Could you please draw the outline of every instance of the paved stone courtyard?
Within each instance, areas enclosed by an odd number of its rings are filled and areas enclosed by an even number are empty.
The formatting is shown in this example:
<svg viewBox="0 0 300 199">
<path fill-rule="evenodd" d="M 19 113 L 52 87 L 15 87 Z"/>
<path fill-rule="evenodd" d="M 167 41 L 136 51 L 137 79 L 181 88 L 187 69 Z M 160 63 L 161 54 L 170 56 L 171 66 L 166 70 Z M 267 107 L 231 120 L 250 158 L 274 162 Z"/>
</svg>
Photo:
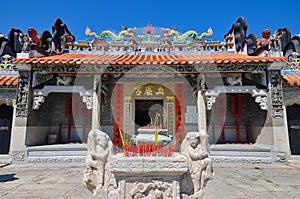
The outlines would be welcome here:
<svg viewBox="0 0 300 199">
<path fill-rule="evenodd" d="M 209 182 L 205 190 L 204 199 L 298 199 L 300 194 L 300 164 L 287 166 L 283 165 L 257 164 L 218 163 L 214 163 L 215 178 Z M 85 165 L 81 163 L 46 164 L 39 163 L 35 164 L 17 164 L 4 166 L 0 168 L 0 198 L 31 198 L 57 198 L 80 199 L 93 198 L 90 192 L 85 189 L 82 184 L 83 172 Z"/>
</svg>

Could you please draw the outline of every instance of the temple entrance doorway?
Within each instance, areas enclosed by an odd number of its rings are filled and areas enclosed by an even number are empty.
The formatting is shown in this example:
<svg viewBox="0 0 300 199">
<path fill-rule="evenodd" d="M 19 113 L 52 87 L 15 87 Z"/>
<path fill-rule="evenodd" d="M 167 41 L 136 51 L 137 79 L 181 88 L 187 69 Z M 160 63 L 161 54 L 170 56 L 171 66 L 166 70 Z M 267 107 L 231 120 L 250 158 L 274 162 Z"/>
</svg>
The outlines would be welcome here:
<svg viewBox="0 0 300 199">
<path fill-rule="evenodd" d="M 4 104 L 0 106 L 0 154 L 7 154 L 9 153 L 11 134 L 11 130 L 13 114 L 13 108 L 12 106 L 8 106 L 5 104 Z"/>
<path fill-rule="evenodd" d="M 135 126 L 136 124 L 135 132 L 137 135 L 137 129 L 144 126 L 165 126 L 164 121 L 164 119 L 163 100 L 135 100 Z"/>
<path fill-rule="evenodd" d="M 288 106 L 286 110 L 287 110 L 288 129 L 290 146 L 292 156 L 293 155 L 300 155 L 300 116 L 299 114 L 300 110 L 300 106 L 297 104 L 293 104 L 292 106 Z"/>
</svg>

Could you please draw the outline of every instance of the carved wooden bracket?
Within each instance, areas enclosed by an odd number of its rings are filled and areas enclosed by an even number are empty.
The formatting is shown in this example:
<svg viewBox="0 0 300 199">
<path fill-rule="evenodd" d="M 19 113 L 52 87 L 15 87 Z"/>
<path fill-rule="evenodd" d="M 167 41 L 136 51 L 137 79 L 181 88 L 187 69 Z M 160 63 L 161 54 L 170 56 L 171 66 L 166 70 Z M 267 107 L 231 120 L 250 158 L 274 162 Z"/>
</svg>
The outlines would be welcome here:
<svg viewBox="0 0 300 199">
<path fill-rule="evenodd" d="M 83 101 L 86 105 L 87 109 L 92 109 L 93 105 L 93 90 L 87 90 L 82 86 L 46 86 L 42 89 L 38 89 L 34 90 L 33 103 L 32 109 L 38 110 L 41 105 L 41 104 L 45 102 L 45 98 L 51 93 L 79 93 L 82 98 Z"/>
<path fill-rule="evenodd" d="M 213 106 L 213 105 L 216 101 L 216 97 L 218 97 L 220 93 L 248 93 L 252 95 L 252 97 L 255 97 L 255 102 L 259 104 L 261 110 L 267 110 L 268 106 L 268 102 L 266 90 L 258 89 L 254 86 L 217 86 L 213 88 L 215 89 L 205 91 L 207 110 L 211 110 Z"/>
</svg>

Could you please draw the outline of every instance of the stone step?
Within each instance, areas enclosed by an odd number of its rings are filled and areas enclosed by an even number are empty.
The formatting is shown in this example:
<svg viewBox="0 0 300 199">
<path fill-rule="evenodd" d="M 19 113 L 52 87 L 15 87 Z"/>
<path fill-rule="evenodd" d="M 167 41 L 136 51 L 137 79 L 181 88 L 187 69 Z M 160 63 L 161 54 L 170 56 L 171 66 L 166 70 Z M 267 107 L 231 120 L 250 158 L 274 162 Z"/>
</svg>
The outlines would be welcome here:
<svg viewBox="0 0 300 199">
<path fill-rule="evenodd" d="M 236 151 L 245 152 L 249 151 L 254 152 L 272 152 L 272 147 L 270 146 L 265 145 L 247 144 L 216 144 L 214 145 L 210 145 L 209 147 L 210 151 Z"/>
<path fill-rule="evenodd" d="M 41 162 L 54 162 L 52 163 L 59 162 L 85 162 L 87 153 L 86 144 L 57 144 L 53 145 L 47 145 L 39 146 L 27 147 L 27 155 L 26 162 L 34 163 Z"/>
<path fill-rule="evenodd" d="M 266 163 L 268 164 L 273 162 L 273 152 L 272 147 L 264 145 L 252 144 L 217 144 L 215 145 L 210 145 L 210 154 L 214 162 L 225 162 L 258 163 Z"/>
<path fill-rule="evenodd" d="M 243 157 L 223 156 L 211 156 L 213 162 L 222 162 L 227 163 L 225 162 L 232 163 L 257 163 L 270 164 L 274 162 L 273 158 L 271 157 Z"/>
<path fill-rule="evenodd" d="M 52 150 L 50 151 L 47 150 L 43 151 L 28 151 L 28 156 L 32 157 L 49 156 L 85 156 L 87 155 L 87 151 L 86 150 L 84 151 L 70 151 L 56 150 Z"/>
<path fill-rule="evenodd" d="M 8 164 L 11 164 L 12 161 L 9 155 L 8 154 L 2 155 L 1 153 L 0 158 L 0 169 L 2 165 L 3 166 Z"/>
<path fill-rule="evenodd" d="M 213 160 L 217 162 L 246 162 L 259 163 L 257 162 L 266 163 L 272 163 L 273 157 L 272 149 L 270 146 L 251 144 L 219 144 L 215 145 L 210 145 L 210 154 Z M 28 147 L 27 150 L 27 161 L 30 162 L 84 162 L 86 158 L 87 151 L 86 144 L 58 144 L 54 145 L 48 145 Z"/>
<path fill-rule="evenodd" d="M 26 160 L 27 163 L 62 163 L 83 162 L 83 164 L 86 160 L 86 156 L 38 156 L 34 157 L 32 156 L 28 156 Z"/>
<path fill-rule="evenodd" d="M 212 151 L 214 150 L 210 151 L 210 155 L 213 156 L 221 156 L 238 157 L 269 157 L 273 154 L 270 152 L 265 152 L 249 151 Z"/>
</svg>

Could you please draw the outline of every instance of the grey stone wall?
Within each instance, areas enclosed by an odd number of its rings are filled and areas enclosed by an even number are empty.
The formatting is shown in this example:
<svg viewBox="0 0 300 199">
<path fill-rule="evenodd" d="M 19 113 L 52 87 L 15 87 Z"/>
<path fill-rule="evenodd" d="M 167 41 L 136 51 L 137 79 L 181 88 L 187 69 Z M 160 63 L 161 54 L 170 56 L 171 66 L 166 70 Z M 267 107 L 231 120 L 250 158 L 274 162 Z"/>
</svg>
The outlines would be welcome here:
<svg viewBox="0 0 300 199">
<path fill-rule="evenodd" d="M 76 141 L 82 141 L 82 131 L 83 117 L 80 113 L 80 104 L 82 103 L 82 99 L 78 93 L 70 94 L 55 93 L 51 93 L 45 98 L 45 102 L 42 104 L 38 110 L 29 109 L 30 118 L 28 116 L 28 129 L 26 135 L 26 145 L 36 145 L 47 144 L 47 136 L 51 134 L 52 135 L 58 135 L 60 122 L 64 128 L 62 132 L 63 140 L 66 140 L 67 133 L 68 118 L 65 114 L 66 99 L 68 96 L 71 97 L 73 96 L 76 100 L 76 114 L 72 120 L 72 126 L 77 128 L 72 128 L 72 135 L 71 140 Z M 91 125 L 91 111 L 89 116 L 86 117 L 86 123 L 88 128 L 86 128 L 86 133 L 88 133 L 90 129 Z M 84 102 L 82 105 L 85 106 Z"/>
<path fill-rule="evenodd" d="M 248 124 L 248 129 L 250 137 L 252 142 L 255 143 L 257 137 L 261 132 L 265 124 L 267 113 L 267 111 L 261 110 L 258 104 L 254 101 L 255 99 L 249 94 L 235 94 L 235 96 L 242 96 L 242 115 L 239 119 L 240 121 L 240 125 L 244 128 L 241 128 L 241 139 L 244 140 L 246 139 L 246 132 L 245 125 Z M 216 116 L 216 104 L 214 104 L 211 111 L 206 111 L 207 117 L 207 127 L 208 131 L 210 143 L 214 144 L 220 139 L 221 133 L 222 128 L 215 128 L 215 136 L 213 136 L 213 125 L 217 126 L 221 126 L 221 117 Z M 235 127 L 236 123 L 235 117 L 233 115 L 232 117 L 231 97 L 234 94 L 226 94 L 227 107 L 226 111 L 227 113 L 224 122 L 224 126 L 230 126 Z M 236 133 L 236 128 L 230 129 L 225 129 L 225 138 L 229 140 L 235 139 Z"/>
</svg>

